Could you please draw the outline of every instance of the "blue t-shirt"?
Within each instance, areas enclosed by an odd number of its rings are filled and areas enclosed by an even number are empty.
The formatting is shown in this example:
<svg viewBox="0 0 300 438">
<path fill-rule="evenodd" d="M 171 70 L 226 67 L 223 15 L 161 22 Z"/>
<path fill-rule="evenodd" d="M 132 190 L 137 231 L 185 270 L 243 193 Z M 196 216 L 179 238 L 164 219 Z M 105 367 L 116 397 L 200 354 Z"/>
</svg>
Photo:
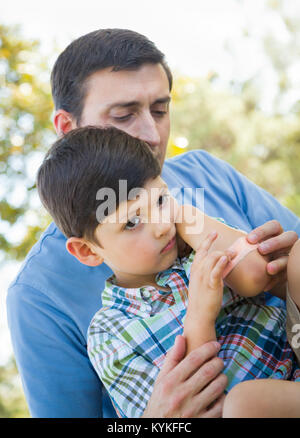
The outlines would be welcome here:
<svg viewBox="0 0 300 438">
<path fill-rule="evenodd" d="M 13 347 L 30 412 L 33 417 L 112 417 L 117 416 L 88 358 L 86 347 L 87 330 L 92 317 L 101 306 L 101 294 L 105 281 L 113 272 L 105 265 L 90 267 L 82 264 L 67 252 L 65 245 L 66 239 L 53 222 L 33 247 L 24 262 L 17 277 L 9 288 L 7 298 L 7 312 Z M 279 220 L 285 230 L 295 230 L 300 236 L 300 220 L 271 196 L 232 168 L 229 164 L 216 158 L 204 151 L 196 150 L 175 157 L 165 162 L 162 175 L 170 189 L 178 188 L 177 197 L 179 202 L 184 188 L 204 188 L 204 212 L 211 216 L 224 218 L 226 222 L 246 231 L 250 230 L 273 218 Z M 185 203 L 201 200 L 201 196 L 197 198 L 194 190 L 185 190 Z M 281 302 L 272 296 L 272 304 Z"/>
</svg>

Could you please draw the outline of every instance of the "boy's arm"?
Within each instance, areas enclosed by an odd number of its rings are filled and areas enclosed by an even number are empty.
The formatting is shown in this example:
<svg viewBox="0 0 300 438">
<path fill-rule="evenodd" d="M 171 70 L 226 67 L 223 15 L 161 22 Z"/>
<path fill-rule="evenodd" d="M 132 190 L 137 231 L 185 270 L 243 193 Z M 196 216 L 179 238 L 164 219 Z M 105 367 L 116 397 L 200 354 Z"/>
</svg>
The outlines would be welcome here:
<svg viewBox="0 0 300 438">
<path fill-rule="evenodd" d="M 246 236 L 245 232 L 230 227 L 221 222 L 210 217 L 191 205 L 184 205 L 179 208 L 178 221 L 176 225 L 178 234 L 185 241 L 195 250 L 201 245 L 208 233 L 216 231 L 218 236 L 211 246 L 210 251 L 224 251 L 228 249 L 240 238 Z M 267 273 L 266 266 L 269 260 L 268 256 L 262 256 L 254 245 L 254 250 L 248 253 L 232 270 L 226 277 L 225 283 L 236 292 L 243 296 L 249 297 L 254 296 L 262 292 L 270 281 L 270 277 Z"/>
<path fill-rule="evenodd" d="M 217 233 L 210 233 L 205 238 L 197 250 L 191 268 L 189 282 L 189 289 L 188 293 L 189 297 L 187 311 L 184 323 L 184 333 L 187 343 L 187 354 L 207 342 L 216 340 L 215 322 L 221 308 L 223 295 L 223 277 L 224 271 L 231 258 L 226 252 L 218 251 L 210 251 L 211 248 L 217 236 Z"/>
</svg>

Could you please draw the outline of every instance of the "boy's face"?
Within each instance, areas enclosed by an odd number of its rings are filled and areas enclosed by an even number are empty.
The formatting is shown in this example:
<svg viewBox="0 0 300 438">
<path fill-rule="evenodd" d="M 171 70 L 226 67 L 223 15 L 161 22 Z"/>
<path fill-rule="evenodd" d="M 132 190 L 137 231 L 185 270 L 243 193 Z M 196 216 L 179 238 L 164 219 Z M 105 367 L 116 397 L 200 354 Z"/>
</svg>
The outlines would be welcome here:
<svg viewBox="0 0 300 438">
<path fill-rule="evenodd" d="M 103 258 L 106 263 L 114 272 L 120 285 L 131 287 L 138 287 L 153 282 L 157 273 L 170 267 L 178 255 L 175 222 L 178 210 L 177 202 L 171 196 L 165 183 L 159 176 L 157 178 L 149 181 L 133 200 L 122 202 L 117 210 L 105 218 L 103 222 L 96 227 L 95 236 L 101 246 L 93 245 L 92 250 Z"/>
<path fill-rule="evenodd" d="M 154 154 L 163 165 L 170 131 L 169 107 L 170 97 L 169 82 L 164 68 L 159 64 L 145 64 L 136 70 L 130 70 L 112 71 L 108 68 L 96 72 L 86 81 L 87 90 L 81 119 L 80 126 L 94 125 L 103 127 L 113 126 L 127 133 L 148 143 Z M 68 129 L 77 127 L 75 120 Z"/>
</svg>

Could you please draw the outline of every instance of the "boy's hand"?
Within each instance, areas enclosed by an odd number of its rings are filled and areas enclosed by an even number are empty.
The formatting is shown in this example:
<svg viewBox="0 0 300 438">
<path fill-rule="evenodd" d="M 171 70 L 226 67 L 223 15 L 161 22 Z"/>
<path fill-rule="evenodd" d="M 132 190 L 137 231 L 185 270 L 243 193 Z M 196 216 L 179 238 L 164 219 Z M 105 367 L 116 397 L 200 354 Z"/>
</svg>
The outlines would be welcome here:
<svg viewBox="0 0 300 438">
<path fill-rule="evenodd" d="M 188 313 L 194 312 L 197 319 L 203 317 L 206 321 L 215 322 L 221 308 L 223 295 L 223 273 L 228 263 L 235 254 L 233 251 L 213 251 L 209 253 L 209 250 L 217 237 L 217 233 L 213 232 L 206 237 L 196 252 L 194 260 L 191 269 L 189 288 L 189 298 Z"/>
</svg>

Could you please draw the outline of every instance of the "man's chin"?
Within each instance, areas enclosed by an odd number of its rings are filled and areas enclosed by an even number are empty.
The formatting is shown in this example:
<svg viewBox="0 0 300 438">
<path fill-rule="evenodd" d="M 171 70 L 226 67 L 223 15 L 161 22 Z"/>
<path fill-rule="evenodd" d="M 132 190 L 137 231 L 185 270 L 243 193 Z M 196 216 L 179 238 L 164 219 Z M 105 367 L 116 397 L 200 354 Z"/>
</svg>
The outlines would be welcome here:
<svg viewBox="0 0 300 438">
<path fill-rule="evenodd" d="M 161 166 L 162 169 L 164 163 L 166 154 L 164 153 L 158 153 L 156 157 L 158 160 Z"/>
</svg>

